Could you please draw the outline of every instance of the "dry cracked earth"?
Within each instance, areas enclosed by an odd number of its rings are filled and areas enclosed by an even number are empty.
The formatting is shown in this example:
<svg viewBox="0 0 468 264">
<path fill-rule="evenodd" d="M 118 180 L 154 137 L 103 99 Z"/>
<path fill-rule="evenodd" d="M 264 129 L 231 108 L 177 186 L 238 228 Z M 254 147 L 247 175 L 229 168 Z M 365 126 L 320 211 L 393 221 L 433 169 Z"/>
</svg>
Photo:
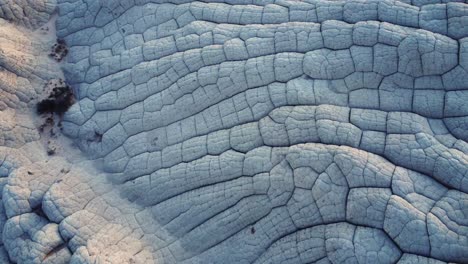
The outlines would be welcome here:
<svg viewBox="0 0 468 264">
<path fill-rule="evenodd" d="M 419 264 L 468 263 L 468 0 L 197 0 L 0 0 L 0 183 L 1 195 L 0 218 L 0 263 L 130 263 L 414 263 Z M 74 95 L 54 104 L 50 93 L 70 90 Z"/>
</svg>

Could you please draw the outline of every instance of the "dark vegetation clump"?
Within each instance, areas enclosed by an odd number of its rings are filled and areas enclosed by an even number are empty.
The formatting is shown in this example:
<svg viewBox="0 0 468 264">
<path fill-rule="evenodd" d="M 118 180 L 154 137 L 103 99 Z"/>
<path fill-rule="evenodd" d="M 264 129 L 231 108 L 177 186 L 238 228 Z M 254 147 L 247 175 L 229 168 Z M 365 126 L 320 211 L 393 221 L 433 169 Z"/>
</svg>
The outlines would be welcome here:
<svg viewBox="0 0 468 264">
<path fill-rule="evenodd" d="M 52 47 L 52 50 L 49 56 L 55 59 L 55 60 L 59 62 L 62 61 L 63 58 L 67 56 L 68 52 L 68 48 L 65 41 L 62 39 L 57 39 L 57 43 Z"/>
<path fill-rule="evenodd" d="M 74 102 L 74 97 L 73 93 L 71 89 L 68 85 L 64 84 L 61 86 L 54 88 L 48 98 L 43 100 L 37 104 L 37 114 L 53 113 L 61 115 L 67 111 Z"/>
</svg>

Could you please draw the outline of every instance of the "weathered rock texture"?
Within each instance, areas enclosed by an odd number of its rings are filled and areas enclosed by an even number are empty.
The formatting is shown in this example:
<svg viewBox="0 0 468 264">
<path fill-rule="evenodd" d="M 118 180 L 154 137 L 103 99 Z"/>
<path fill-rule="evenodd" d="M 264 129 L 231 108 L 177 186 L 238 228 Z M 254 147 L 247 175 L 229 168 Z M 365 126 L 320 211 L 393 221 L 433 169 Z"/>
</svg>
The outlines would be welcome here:
<svg viewBox="0 0 468 264">
<path fill-rule="evenodd" d="M 16 263 L 448 263 L 468 263 L 468 2 L 444 0 L 360 0 L 338 1 L 316 0 L 223 0 L 201 1 L 175 0 L 58 0 L 57 37 L 66 43 L 70 52 L 61 65 L 67 82 L 74 88 L 77 101 L 63 117 L 63 131 L 86 156 L 79 159 L 36 157 L 23 147 L 43 137 L 24 120 L 12 117 L 28 106 L 29 98 L 38 97 L 35 84 L 57 78 L 58 65 L 40 51 L 31 30 L 50 18 L 52 1 L 0 1 L 0 16 L 11 21 L 0 24 L 0 65 L 12 81 L 0 82 L 2 139 L 4 161 L 0 168 L 3 177 L 3 258 Z M 35 10 L 19 15 L 14 10 L 31 10 Z M 25 118 L 31 118 L 31 113 L 24 109 Z M 67 158 L 67 151 L 56 154 Z"/>
</svg>

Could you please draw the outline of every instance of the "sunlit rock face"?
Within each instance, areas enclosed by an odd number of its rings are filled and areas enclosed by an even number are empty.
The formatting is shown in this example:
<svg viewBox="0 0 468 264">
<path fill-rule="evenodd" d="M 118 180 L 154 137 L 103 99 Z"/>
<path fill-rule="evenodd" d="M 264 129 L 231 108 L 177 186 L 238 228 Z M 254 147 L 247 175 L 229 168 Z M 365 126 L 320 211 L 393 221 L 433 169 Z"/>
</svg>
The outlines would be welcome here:
<svg viewBox="0 0 468 264">
<path fill-rule="evenodd" d="M 224 0 L 202 1 L 174 0 L 86 0 L 26 1 L 0 0 L 0 57 L 0 106 L 0 154 L 4 161 L 0 165 L 3 210 L 0 221 L 4 227 L 0 258 L 6 263 L 396 263 L 468 263 L 468 4 L 463 1 L 435 0 L 361 0 L 339 1 L 315 0 Z M 67 141 L 58 129 L 54 138 L 36 127 L 40 119 L 34 112 L 35 103 L 45 96 L 43 88 L 61 77 L 74 90 L 76 103 L 61 117 L 55 116 Z M 68 53 L 59 64 L 48 52 L 57 39 L 66 44 Z M 55 143 L 53 155 L 47 155 L 51 140 Z M 39 34 L 55 24 L 53 34 Z"/>
<path fill-rule="evenodd" d="M 56 8 L 56 0 L 2 0 L 0 3 L 0 17 L 30 29 L 36 29 L 48 22 L 51 16 Z"/>
<path fill-rule="evenodd" d="M 0 1 L 0 181 L 2 206 L 0 208 L 0 263 L 48 263 L 52 264 L 65 263 L 153 263 L 153 257 L 142 239 L 144 233 L 137 222 L 131 220 L 140 209 L 138 205 L 134 205 L 122 199 L 116 189 L 106 181 L 106 175 L 100 170 L 94 169 L 86 158 L 81 156 L 60 134 L 60 117 L 52 114 L 36 115 L 36 106 L 42 99 L 47 98 L 51 89 L 63 86 L 63 72 L 51 53 L 56 40 L 53 13 L 57 6 L 48 1 Z"/>
</svg>

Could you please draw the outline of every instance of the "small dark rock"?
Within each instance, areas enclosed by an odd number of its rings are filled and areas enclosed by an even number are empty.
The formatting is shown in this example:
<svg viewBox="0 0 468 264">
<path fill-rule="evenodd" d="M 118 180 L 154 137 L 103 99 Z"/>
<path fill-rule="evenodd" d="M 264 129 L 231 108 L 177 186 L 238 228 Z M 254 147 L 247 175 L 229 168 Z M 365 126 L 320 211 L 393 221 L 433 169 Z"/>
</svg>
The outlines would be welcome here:
<svg viewBox="0 0 468 264">
<path fill-rule="evenodd" d="M 95 132 L 95 141 L 100 142 L 102 141 L 102 137 L 103 135 L 101 133 Z"/>
<path fill-rule="evenodd" d="M 55 149 L 48 149 L 47 152 L 48 155 L 51 156 L 55 154 Z"/>
<path fill-rule="evenodd" d="M 57 39 L 57 43 L 53 45 L 51 53 L 50 52 L 49 56 L 54 58 L 55 60 L 59 62 L 62 61 L 63 58 L 67 56 L 68 52 L 68 48 L 65 41 L 62 39 Z"/>
</svg>

